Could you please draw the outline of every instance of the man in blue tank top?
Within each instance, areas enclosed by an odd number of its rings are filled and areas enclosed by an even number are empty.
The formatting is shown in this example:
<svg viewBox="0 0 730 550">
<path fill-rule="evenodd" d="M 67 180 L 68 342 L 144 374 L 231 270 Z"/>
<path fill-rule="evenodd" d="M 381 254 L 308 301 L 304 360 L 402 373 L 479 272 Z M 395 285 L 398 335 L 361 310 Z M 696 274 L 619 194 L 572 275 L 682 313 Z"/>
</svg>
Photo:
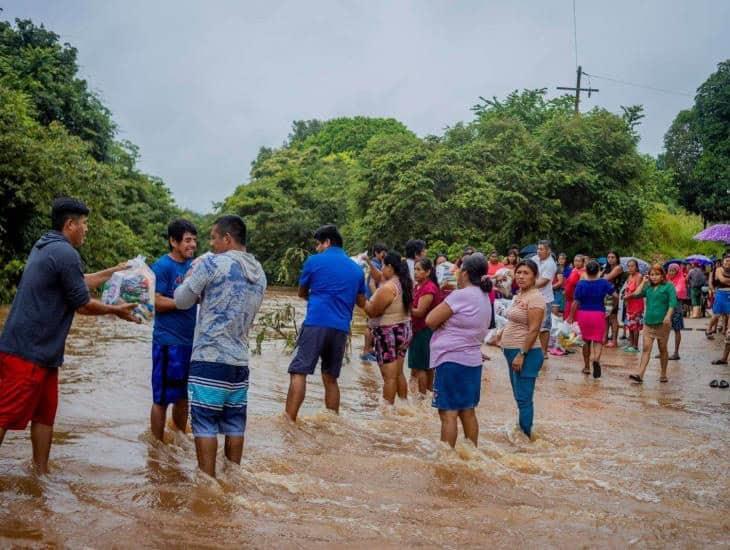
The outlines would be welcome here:
<svg viewBox="0 0 730 550">
<path fill-rule="evenodd" d="M 152 375 L 153 404 L 150 415 L 151 433 L 159 440 L 163 440 L 167 409 L 168 405 L 172 404 L 172 416 L 175 427 L 184 432 L 186 428 L 188 412 L 187 387 L 197 311 L 196 305 L 184 310 L 176 309 L 173 293 L 183 281 L 186 274 L 190 269 L 197 247 L 197 230 L 190 221 L 179 219 L 169 223 L 167 236 L 170 252 L 157 260 L 152 266 L 156 279 L 155 319 L 153 333 L 152 358 L 153 362 Z"/>
</svg>

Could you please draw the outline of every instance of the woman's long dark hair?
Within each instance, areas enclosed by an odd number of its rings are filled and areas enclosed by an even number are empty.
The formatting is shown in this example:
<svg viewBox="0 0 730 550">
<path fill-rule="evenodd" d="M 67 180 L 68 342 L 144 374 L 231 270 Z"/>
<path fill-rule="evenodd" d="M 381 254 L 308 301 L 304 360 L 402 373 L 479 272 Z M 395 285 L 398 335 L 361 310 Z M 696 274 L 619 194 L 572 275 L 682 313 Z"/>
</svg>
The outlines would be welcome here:
<svg viewBox="0 0 730 550">
<path fill-rule="evenodd" d="M 438 281 L 436 276 L 435 269 L 430 259 L 426 258 L 421 258 L 415 262 L 415 265 L 419 265 L 425 271 L 430 272 L 428 277 L 438 288 Z"/>
<path fill-rule="evenodd" d="M 608 258 L 612 253 L 616 258 L 617 262 L 616 264 L 617 266 L 621 266 L 621 258 L 619 254 L 614 250 L 609 250 L 606 255 L 606 264 L 608 271 L 610 271 L 610 267 L 609 269 L 610 263 L 608 262 Z"/>
<path fill-rule="evenodd" d="M 461 268 L 462 271 L 467 273 L 470 283 L 480 288 L 485 293 L 489 293 L 492 289 L 492 280 L 486 275 L 487 267 L 487 261 L 483 254 L 479 253 L 475 253 L 464 259 Z"/>
<path fill-rule="evenodd" d="M 409 310 L 413 301 L 413 284 L 407 262 L 396 252 L 388 252 L 383 261 L 384 266 L 391 266 L 393 269 L 401 284 L 403 305 L 408 310 Z"/>
</svg>

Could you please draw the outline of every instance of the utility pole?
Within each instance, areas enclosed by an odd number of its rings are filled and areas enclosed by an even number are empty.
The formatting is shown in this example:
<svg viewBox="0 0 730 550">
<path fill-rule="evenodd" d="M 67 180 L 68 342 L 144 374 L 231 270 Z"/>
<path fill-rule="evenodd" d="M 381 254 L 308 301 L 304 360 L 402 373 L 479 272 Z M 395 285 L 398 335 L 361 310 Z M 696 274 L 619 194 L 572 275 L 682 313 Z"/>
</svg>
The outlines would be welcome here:
<svg viewBox="0 0 730 550">
<path fill-rule="evenodd" d="M 575 111 L 577 115 L 579 113 L 580 93 L 582 91 L 587 92 L 590 99 L 592 92 L 599 92 L 599 89 L 595 89 L 590 87 L 586 88 L 581 88 L 582 68 L 581 66 L 578 66 L 577 71 L 577 78 L 575 87 L 557 87 L 558 90 L 566 90 L 575 92 Z"/>
</svg>

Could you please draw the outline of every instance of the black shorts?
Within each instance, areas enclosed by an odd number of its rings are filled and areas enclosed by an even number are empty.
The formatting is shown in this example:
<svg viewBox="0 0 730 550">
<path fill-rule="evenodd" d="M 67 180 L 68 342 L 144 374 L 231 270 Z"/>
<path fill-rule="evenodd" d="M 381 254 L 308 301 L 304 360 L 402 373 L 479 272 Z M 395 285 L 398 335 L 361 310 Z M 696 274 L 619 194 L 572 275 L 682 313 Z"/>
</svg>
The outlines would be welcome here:
<svg viewBox="0 0 730 550">
<path fill-rule="evenodd" d="M 313 374 L 318 361 L 321 357 L 322 363 L 321 368 L 323 373 L 326 373 L 335 378 L 339 377 L 346 349 L 348 333 L 334 328 L 313 326 L 304 326 L 298 338 L 294 357 L 287 371 L 291 374 Z"/>
</svg>

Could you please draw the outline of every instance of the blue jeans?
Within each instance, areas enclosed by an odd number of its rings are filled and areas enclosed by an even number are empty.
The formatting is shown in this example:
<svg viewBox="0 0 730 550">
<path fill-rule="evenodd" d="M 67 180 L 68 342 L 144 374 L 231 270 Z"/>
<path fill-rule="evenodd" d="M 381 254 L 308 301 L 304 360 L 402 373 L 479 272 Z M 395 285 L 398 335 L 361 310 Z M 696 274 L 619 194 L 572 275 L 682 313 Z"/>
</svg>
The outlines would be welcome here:
<svg viewBox="0 0 730 550">
<path fill-rule="evenodd" d="M 519 413 L 519 425 L 523 432 L 529 437 L 531 435 L 534 413 L 533 399 L 535 384 L 539 371 L 542 366 L 544 357 L 541 348 L 532 348 L 524 358 L 522 369 L 520 372 L 515 372 L 511 367 L 513 361 L 520 350 L 516 349 L 503 349 L 508 365 L 508 370 L 514 397 L 518 407 Z"/>
</svg>

